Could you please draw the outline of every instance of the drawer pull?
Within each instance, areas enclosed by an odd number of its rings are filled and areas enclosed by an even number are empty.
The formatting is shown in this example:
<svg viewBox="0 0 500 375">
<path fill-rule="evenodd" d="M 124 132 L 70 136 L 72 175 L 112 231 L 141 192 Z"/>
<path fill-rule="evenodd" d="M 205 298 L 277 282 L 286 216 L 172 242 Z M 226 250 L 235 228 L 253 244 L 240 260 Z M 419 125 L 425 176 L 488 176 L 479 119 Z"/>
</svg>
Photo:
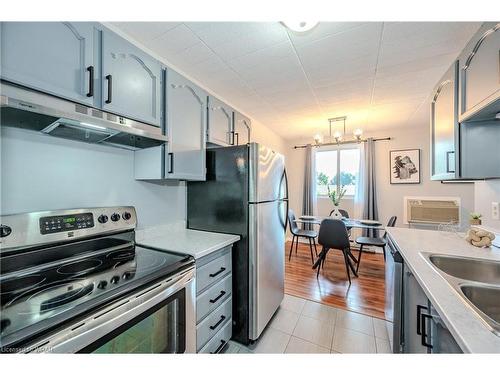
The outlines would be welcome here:
<svg viewBox="0 0 500 375">
<path fill-rule="evenodd" d="M 222 350 L 226 343 L 226 341 L 221 339 L 221 343 L 214 352 L 210 352 L 210 354 L 216 354 L 220 352 Z"/>
<path fill-rule="evenodd" d="M 209 327 L 211 330 L 215 330 L 223 321 L 224 323 L 224 321 L 226 317 L 223 315 L 221 315 L 221 317 L 219 321 L 214 325 Z"/>
<path fill-rule="evenodd" d="M 226 268 L 225 267 L 221 267 L 220 270 L 215 273 L 213 273 L 209 274 L 210 278 L 211 276 L 212 278 L 217 276 L 226 270 Z"/>
<path fill-rule="evenodd" d="M 214 299 L 210 299 L 210 303 L 214 303 L 216 302 L 226 294 L 226 292 L 225 291 L 221 291 L 219 295 L 215 298 Z"/>
</svg>

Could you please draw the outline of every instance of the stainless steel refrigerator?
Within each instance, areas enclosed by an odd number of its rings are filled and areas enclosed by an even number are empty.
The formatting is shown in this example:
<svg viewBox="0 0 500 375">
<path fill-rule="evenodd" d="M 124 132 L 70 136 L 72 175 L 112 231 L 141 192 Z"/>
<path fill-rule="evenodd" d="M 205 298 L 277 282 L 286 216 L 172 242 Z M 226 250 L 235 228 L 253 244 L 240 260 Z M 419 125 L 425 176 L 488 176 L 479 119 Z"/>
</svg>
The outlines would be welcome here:
<svg viewBox="0 0 500 375">
<path fill-rule="evenodd" d="M 191 229 L 237 234 L 241 236 L 241 240 L 233 246 L 233 339 L 246 344 L 258 338 L 279 306 L 284 296 L 284 252 L 288 205 L 287 180 L 283 155 L 255 142 L 248 145 L 207 149 L 207 178 L 204 182 L 187 182 L 187 226 Z"/>
</svg>

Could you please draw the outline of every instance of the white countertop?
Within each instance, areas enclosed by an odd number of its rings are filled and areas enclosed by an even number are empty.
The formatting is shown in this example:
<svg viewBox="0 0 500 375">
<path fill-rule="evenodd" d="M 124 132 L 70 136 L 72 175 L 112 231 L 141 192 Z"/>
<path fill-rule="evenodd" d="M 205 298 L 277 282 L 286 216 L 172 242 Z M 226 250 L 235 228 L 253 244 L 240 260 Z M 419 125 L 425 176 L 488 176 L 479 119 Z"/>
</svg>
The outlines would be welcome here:
<svg viewBox="0 0 500 375">
<path fill-rule="evenodd" d="M 471 245 L 464 240 L 465 235 L 458 233 L 400 228 L 387 228 L 388 233 L 400 252 L 405 262 L 409 267 L 459 345 L 465 353 L 500 353 L 500 337 L 495 335 L 489 328 L 444 278 L 437 272 L 420 253 L 443 254 L 487 259 L 500 261 L 500 248 L 478 248 Z"/>
<path fill-rule="evenodd" d="M 177 224 L 167 225 L 149 228 L 136 231 L 136 244 L 153 247 L 179 253 L 191 255 L 196 259 L 203 257 L 215 251 L 232 244 L 240 239 L 240 236 L 236 235 L 201 231 L 186 229 L 182 223 L 175 223 Z"/>
</svg>

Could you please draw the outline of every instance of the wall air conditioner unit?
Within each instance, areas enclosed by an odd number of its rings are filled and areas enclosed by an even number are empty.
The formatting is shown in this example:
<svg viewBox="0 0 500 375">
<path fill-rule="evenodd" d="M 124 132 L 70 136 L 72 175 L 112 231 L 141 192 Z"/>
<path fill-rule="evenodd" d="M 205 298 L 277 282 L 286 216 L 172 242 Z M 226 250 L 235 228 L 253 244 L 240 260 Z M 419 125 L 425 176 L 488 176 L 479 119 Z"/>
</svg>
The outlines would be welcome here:
<svg viewBox="0 0 500 375">
<path fill-rule="evenodd" d="M 460 225 L 460 197 L 404 197 L 404 220 L 405 224 L 428 224 L 435 225 L 452 223 L 455 224 Z"/>
</svg>

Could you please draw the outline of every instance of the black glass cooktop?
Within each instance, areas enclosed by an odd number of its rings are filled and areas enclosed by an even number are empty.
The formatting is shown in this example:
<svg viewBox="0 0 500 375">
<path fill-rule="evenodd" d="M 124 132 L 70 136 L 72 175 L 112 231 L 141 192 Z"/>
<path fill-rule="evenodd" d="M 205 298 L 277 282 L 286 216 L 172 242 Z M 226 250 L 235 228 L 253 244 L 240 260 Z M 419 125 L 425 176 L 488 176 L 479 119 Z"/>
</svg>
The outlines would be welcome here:
<svg viewBox="0 0 500 375">
<path fill-rule="evenodd" d="M 1 258 L 0 294 L 1 298 L 1 345 L 5 345 L 5 338 L 12 334 L 16 335 L 20 331 L 37 326 L 67 319 L 85 310 L 84 307 L 98 300 L 109 300 L 113 296 L 122 295 L 175 272 L 193 262 L 191 257 L 149 249 L 137 246 L 130 239 L 116 238 L 101 238 L 48 249 L 42 249 Z"/>
</svg>

